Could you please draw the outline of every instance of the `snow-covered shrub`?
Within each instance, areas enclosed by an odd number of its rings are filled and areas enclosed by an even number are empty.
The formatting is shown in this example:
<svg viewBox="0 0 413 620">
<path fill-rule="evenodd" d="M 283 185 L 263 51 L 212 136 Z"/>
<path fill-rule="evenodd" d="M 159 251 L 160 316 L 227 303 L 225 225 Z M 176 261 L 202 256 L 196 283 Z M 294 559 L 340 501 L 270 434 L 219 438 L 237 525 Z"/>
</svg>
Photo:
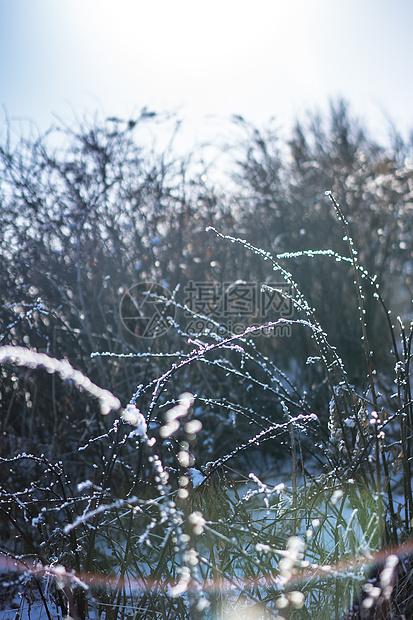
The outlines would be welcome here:
<svg viewBox="0 0 413 620">
<path fill-rule="evenodd" d="M 409 562 L 396 566 L 394 556 L 407 554 L 413 511 L 410 475 L 410 435 L 413 424 L 410 383 L 411 333 L 401 322 L 394 326 L 383 299 L 391 298 L 394 277 L 408 281 L 409 194 L 413 174 L 399 153 L 387 162 L 384 151 L 350 129 L 344 108 L 333 111 L 330 137 L 315 126 L 306 140 L 299 126 L 290 145 L 294 156 L 288 166 L 267 139 L 255 132 L 243 163 L 240 195 L 216 197 L 204 176 L 187 184 L 185 164 L 166 157 L 147 159 L 132 137 L 135 126 L 115 119 L 78 128 L 70 147 L 51 154 L 42 139 L 1 148 L 3 202 L 0 277 L 7 295 L 2 306 L 0 505 L 2 557 L 13 595 L 20 588 L 19 613 L 64 614 L 83 619 L 240 617 L 331 618 L 355 602 L 368 565 L 382 560 L 377 579 L 364 589 L 365 609 L 389 602 L 409 587 Z M 231 285 L 254 281 L 293 307 L 289 316 L 272 316 L 234 331 L 229 321 L 187 306 L 181 293 L 184 282 L 213 282 L 218 279 Z M 142 341 L 123 327 L 118 305 L 137 277 L 161 281 L 174 292 L 167 338 Z M 288 337 L 256 337 L 259 331 L 288 327 Z M 327 186 L 345 200 L 344 207 L 319 189 Z M 375 248 L 365 245 L 366 232 L 378 230 Z"/>
</svg>

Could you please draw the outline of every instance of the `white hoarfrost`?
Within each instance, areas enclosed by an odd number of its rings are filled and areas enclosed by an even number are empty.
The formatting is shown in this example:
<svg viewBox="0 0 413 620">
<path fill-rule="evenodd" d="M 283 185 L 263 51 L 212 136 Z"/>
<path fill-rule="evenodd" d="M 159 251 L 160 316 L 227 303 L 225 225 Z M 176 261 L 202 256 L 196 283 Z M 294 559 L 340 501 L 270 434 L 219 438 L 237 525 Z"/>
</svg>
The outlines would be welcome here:
<svg viewBox="0 0 413 620">
<path fill-rule="evenodd" d="M 124 421 L 129 423 L 135 427 L 134 431 L 132 432 L 130 436 L 138 436 L 143 440 L 147 439 L 147 424 L 145 418 L 138 408 L 133 404 L 129 403 L 126 408 L 122 413 L 122 417 Z"/>
<path fill-rule="evenodd" d="M 96 385 L 87 377 L 77 370 L 75 370 L 67 360 L 58 360 L 43 353 L 39 353 L 23 347 L 3 346 L 0 349 L 0 364 L 11 363 L 16 365 L 34 369 L 42 366 L 50 374 L 57 373 L 64 380 L 70 380 L 80 389 L 93 398 L 98 399 L 102 415 L 106 415 L 112 411 L 118 411 L 121 407 L 121 402 L 111 392 Z"/>
</svg>

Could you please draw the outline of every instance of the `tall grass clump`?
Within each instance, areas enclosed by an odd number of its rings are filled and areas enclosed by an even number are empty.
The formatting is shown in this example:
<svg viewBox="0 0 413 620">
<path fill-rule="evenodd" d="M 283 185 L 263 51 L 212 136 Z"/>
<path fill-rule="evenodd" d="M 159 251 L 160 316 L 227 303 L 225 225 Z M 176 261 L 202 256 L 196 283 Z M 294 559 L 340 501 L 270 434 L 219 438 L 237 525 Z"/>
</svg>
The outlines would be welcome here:
<svg viewBox="0 0 413 620">
<path fill-rule="evenodd" d="M 1 544 L 5 614 L 82 619 L 116 620 L 146 618 L 312 618 L 395 618 L 410 617 L 413 591 L 410 539 L 413 515 L 410 442 L 413 421 L 410 376 L 412 333 L 400 321 L 394 326 L 375 279 L 361 265 L 346 219 L 332 194 L 328 199 L 342 228 L 347 254 L 315 249 L 271 254 L 239 238 L 208 229 L 220 243 L 234 243 L 268 264 L 285 285 L 263 284 L 294 306 L 292 318 L 277 317 L 234 334 L 229 327 L 182 304 L 176 295 L 175 350 L 128 352 L 97 351 L 93 354 L 108 375 L 128 359 L 136 369 L 151 359 L 160 372 L 143 378 L 123 404 L 113 393 L 98 386 L 67 362 L 22 347 L 0 346 L 3 376 L 17 375 L 19 381 L 29 381 L 31 373 L 47 374 L 63 383 L 68 401 L 84 408 L 86 420 L 80 441 L 59 460 L 46 452 L 20 450 L 18 443 L 0 461 L 0 510 L 3 532 Z M 365 386 L 356 387 L 340 354 L 292 271 L 298 261 L 327 261 L 343 269 L 343 277 L 351 277 L 362 343 Z M 309 354 L 302 362 L 302 376 L 308 365 L 316 367 L 325 400 L 313 400 L 311 386 L 276 365 L 266 350 L 257 345 L 256 333 L 286 325 L 311 338 Z M 371 298 L 382 308 L 382 330 L 390 335 L 394 365 L 393 385 L 386 384 L 376 369 L 366 318 L 366 300 Z M 201 322 L 208 318 L 209 328 L 193 334 L 178 319 L 184 310 Z M 215 397 L 207 387 L 211 376 L 220 388 Z M 211 437 L 219 437 L 219 446 L 210 445 Z"/>
</svg>

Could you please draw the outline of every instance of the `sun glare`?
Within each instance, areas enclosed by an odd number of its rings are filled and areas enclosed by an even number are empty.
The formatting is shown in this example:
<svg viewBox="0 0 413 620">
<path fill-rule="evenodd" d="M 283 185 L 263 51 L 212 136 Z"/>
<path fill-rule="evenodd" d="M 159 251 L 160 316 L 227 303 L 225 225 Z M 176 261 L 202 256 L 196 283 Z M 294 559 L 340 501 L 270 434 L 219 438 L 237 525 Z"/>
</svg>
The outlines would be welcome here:
<svg viewBox="0 0 413 620">
<path fill-rule="evenodd" d="M 253 97 L 258 87 L 267 81 L 276 88 L 293 89 L 298 82 L 303 88 L 303 78 L 299 76 L 303 63 L 309 62 L 306 29 L 311 16 L 305 3 L 292 4 L 283 2 L 265 3 L 252 8 L 249 2 L 213 2 L 206 5 L 192 2 L 118 3 L 114 12 L 112 2 L 71 2 L 68 14 L 75 37 L 84 48 L 85 56 L 94 58 L 102 72 L 112 76 L 113 88 L 121 87 L 131 99 L 150 97 L 154 103 L 180 106 L 186 104 L 201 113 L 218 112 L 229 113 L 233 100 L 243 101 Z M 255 96 L 255 105 L 261 105 Z"/>
</svg>

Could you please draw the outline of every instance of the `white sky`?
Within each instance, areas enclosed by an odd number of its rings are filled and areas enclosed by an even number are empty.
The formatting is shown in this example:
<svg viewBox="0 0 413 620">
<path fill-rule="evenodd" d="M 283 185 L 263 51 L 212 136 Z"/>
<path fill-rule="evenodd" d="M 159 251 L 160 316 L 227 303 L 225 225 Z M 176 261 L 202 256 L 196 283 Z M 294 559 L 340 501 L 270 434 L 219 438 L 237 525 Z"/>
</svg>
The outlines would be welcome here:
<svg viewBox="0 0 413 620">
<path fill-rule="evenodd" d="M 45 130 L 57 116 L 73 120 L 73 111 L 80 115 L 86 110 L 99 110 L 103 115 L 127 118 L 143 106 L 159 111 L 176 110 L 194 126 L 214 128 L 203 120 L 208 114 L 224 118 L 238 113 L 261 126 L 273 115 L 283 124 L 315 107 L 326 107 L 330 97 L 344 96 L 358 113 L 378 130 L 384 124 L 383 109 L 402 130 L 413 127 L 413 2 L 409 0 L 213 0 L 37 0 L 0 0 L 0 101 L 11 118 L 28 118 Z"/>
</svg>

